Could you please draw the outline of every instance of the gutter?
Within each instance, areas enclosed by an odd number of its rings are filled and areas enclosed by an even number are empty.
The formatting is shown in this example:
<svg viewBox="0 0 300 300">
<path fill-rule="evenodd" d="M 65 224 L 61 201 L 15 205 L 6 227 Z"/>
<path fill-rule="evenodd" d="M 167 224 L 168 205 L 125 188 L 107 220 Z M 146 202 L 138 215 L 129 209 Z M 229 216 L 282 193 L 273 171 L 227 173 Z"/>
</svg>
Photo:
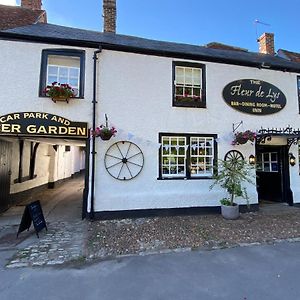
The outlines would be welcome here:
<svg viewBox="0 0 300 300">
<path fill-rule="evenodd" d="M 95 131 L 96 127 L 96 114 L 97 94 L 97 66 L 98 54 L 102 53 L 102 49 L 101 45 L 100 45 L 98 50 L 94 51 L 93 60 L 94 60 L 93 71 L 93 101 L 92 99 L 93 107 L 93 117 L 92 128 L 93 132 Z M 97 153 L 96 150 L 96 140 L 94 135 L 92 138 L 92 152 L 91 150 L 92 158 L 92 163 L 91 184 L 91 198 L 90 215 L 90 219 L 94 220 L 94 206 L 95 186 L 95 157 Z"/>
</svg>

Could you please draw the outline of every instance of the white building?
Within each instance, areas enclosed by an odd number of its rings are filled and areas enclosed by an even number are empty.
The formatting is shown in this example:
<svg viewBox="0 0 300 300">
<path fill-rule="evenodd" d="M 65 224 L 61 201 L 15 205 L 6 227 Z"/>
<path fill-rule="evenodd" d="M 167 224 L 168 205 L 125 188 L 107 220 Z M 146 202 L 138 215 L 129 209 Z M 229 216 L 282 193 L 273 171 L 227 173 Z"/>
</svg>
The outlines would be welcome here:
<svg viewBox="0 0 300 300">
<path fill-rule="evenodd" d="M 0 32 L 0 90 L 1 116 L 11 115 L 10 118 L 0 117 L 0 144 L 3 160 L 0 171 L 3 175 L 2 190 L 13 194 L 67 177 L 83 168 L 84 152 L 81 148 L 74 149 L 72 156 L 77 165 L 64 166 L 56 161 L 59 156 L 53 145 L 87 146 L 87 164 L 86 189 L 83 210 L 97 217 L 108 217 L 132 215 L 148 215 L 160 213 L 181 213 L 191 211 L 204 211 L 218 209 L 220 199 L 224 197 L 224 191 L 217 188 L 209 189 L 217 160 L 223 159 L 228 152 L 240 155 L 247 160 L 252 154 L 260 164 L 258 186 L 249 185 L 248 192 L 252 209 L 258 209 L 258 199 L 287 202 L 292 205 L 300 202 L 298 153 L 299 123 L 299 103 L 297 82 L 300 71 L 300 64 L 269 54 L 220 49 L 150 40 L 107 32 L 102 33 L 48 24 L 36 24 Z M 36 177 L 24 182 L 18 182 L 21 151 L 20 138 L 25 141 L 24 156 L 29 156 L 30 148 L 40 141 L 39 157 L 35 163 Z M 54 81 L 68 82 L 79 91 L 76 97 L 68 102 L 54 102 L 43 94 L 44 87 Z M 82 128 L 92 128 L 105 123 L 105 114 L 118 131 L 116 135 L 106 142 L 97 137 L 94 144 Z M 258 132 L 257 143 L 232 146 L 233 130 L 240 131 L 252 130 Z M 271 36 L 266 34 L 261 41 L 261 45 L 267 45 Z M 290 165 L 291 155 L 295 156 L 297 163 L 294 167 Z M 52 122 L 53 115 L 58 117 Z M 49 114 L 44 119 L 42 114 Z M 26 115 L 22 112 L 34 113 Z"/>
</svg>

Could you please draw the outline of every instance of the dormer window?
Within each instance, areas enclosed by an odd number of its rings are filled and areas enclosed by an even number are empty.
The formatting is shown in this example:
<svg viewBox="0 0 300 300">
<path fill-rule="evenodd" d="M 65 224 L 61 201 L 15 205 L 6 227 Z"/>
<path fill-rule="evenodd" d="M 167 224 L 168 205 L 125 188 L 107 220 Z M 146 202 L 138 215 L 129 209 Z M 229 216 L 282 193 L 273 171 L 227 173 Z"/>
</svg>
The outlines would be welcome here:
<svg viewBox="0 0 300 300">
<path fill-rule="evenodd" d="M 63 49 L 47 49 L 42 52 L 41 78 L 40 85 L 40 96 L 45 96 L 43 93 L 44 88 L 48 85 L 50 85 L 54 82 L 57 82 L 61 84 L 68 84 L 75 90 L 77 98 L 84 98 L 84 75 L 85 55 L 84 51 Z"/>
</svg>

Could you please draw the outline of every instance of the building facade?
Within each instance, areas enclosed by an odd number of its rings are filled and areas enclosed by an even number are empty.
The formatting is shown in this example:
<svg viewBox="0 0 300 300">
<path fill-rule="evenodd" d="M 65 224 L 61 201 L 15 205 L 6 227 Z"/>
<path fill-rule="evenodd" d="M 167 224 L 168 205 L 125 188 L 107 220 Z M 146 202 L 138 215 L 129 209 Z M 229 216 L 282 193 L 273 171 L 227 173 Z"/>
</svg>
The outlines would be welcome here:
<svg viewBox="0 0 300 300">
<path fill-rule="evenodd" d="M 300 72 L 300 64 L 271 55 L 155 41 L 119 35 L 112 32 L 101 33 L 47 24 L 36 24 L 0 32 L 0 67 L 2 75 L 0 100 L 1 104 L 0 131 L 3 154 L 2 172 L 8 175 L 11 171 L 4 162 L 11 160 L 14 174 L 10 177 L 8 188 L 7 175 L 1 182 L 10 195 L 41 185 L 55 182 L 63 176 L 59 175 L 64 171 L 67 176 L 83 168 L 84 162 L 87 170 L 83 209 L 92 216 L 107 217 L 150 214 L 161 212 L 216 209 L 225 192 L 218 188 L 210 189 L 218 160 L 233 155 L 246 160 L 254 156 L 257 162 L 257 171 L 253 170 L 253 176 L 258 175 L 255 185 L 247 185 L 250 205 L 256 210 L 260 200 L 287 202 L 291 205 L 300 203 L 298 151 L 299 120 L 298 76 Z M 76 89 L 76 97 L 68 101 L 53 101 L 44 94 L 45 87 L 53 82 L 66 82 Z M 27 151 L 32 163 L 35 143 L 41 143 L 42 147 L 38 153 L 44 157 L 34 163 L 41 175 L 24 182 L 18 182 L 17 178 L 38 175 L 34 173 L 20 175 L 20 157 Z M 56 145 L 61 147 L 74 146 L 73 161 L 78 165 L 68 172 L 61 164 L 53 163 L 58 159 Z M 105 114 L 108 118 L 108 125 L 117 127 L 117 134 L 108 140 L 88 136 L 88 128 L 94 129 L 101 124 L 105 124 Z M 249 130 L 257 134 L 256 142 L 232 145 L 235 133 Z M 30 170 L 30 159 L 25 162 L 25 170 Z M 296 164 L 291 166 L 291 158 L 295 158 Z M 54 166 L 59 165 L 63 170 L 58 171 Z M 245 204 L 242 199 L 236 199 L 241 204 Z M 13 162 L 11 155 L 19 159 Z"/>
</svg>

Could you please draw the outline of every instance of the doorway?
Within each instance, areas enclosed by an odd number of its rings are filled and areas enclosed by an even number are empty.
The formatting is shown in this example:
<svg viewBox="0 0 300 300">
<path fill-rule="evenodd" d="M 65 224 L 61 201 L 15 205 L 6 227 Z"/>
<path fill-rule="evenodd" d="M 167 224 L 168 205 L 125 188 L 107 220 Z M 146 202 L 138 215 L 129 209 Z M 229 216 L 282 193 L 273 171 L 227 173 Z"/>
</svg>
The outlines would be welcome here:
<svg viewBox="0 0 300 300">
<path fill-rule="evenodd" d="M 0 212 L 4 211 L 9 207 L 10 203 L 10 191 L 11 169 L 11 143 L 4 141 L 0 140 Z"/>
<path fill-rule="evenodd" d="M 256 183 L 257 181 L 257 189 L 259 202 L 285 202 L 289 204 L 289 205 L 293 205 L 293 199 L 292 192 L 290 188 L 289 163 L 288 152 L 288 148 L 285 144 L 284 146 L 256 145 L 257 168 L 256 172 L 257 176 Z"/>
</svg>

